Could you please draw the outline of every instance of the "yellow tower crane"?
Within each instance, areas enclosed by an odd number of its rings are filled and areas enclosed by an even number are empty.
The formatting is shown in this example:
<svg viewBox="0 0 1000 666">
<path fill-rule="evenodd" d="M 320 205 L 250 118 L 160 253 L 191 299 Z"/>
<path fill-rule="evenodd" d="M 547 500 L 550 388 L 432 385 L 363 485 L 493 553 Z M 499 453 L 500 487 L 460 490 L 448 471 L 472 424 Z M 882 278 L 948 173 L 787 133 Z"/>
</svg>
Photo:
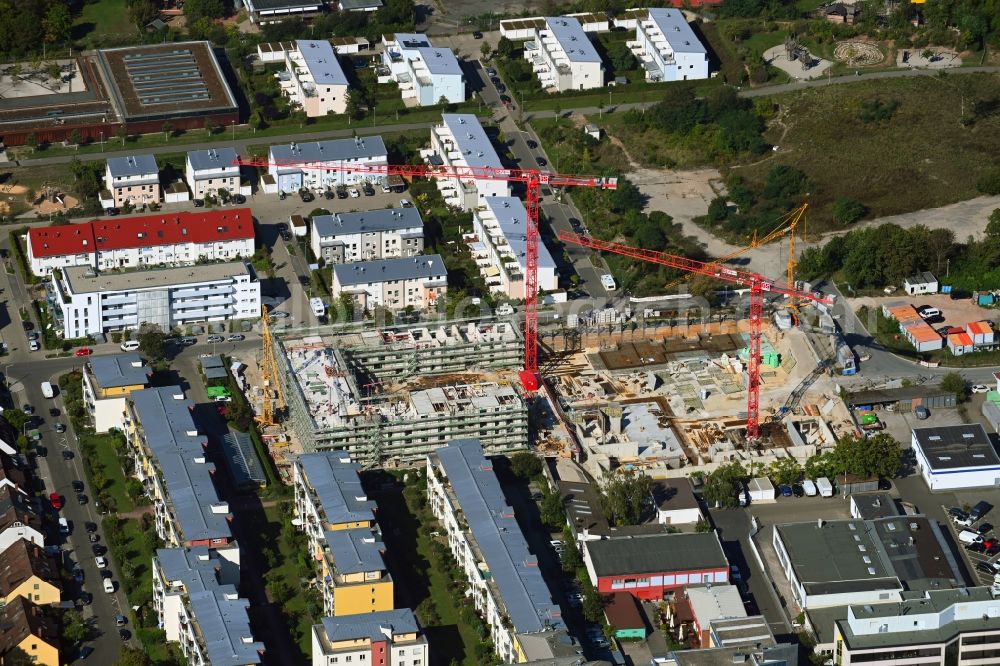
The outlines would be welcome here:
<svg viewBox="0 0 1000 666">
<path fill-rule="evenodd" d="M 794 285 L 794 268 L 796 264 L 794 247 L 795 233 L 799 224 L 804 221 L 805 213 L 808 207 L 807 202 L 803 204 L 782 216 L 775 229 L 758 240 L 756 229 L 751 238 L 749 245 L 717 259 L 712 263 L 723 264 L 734 258 L 744 254 L 752 250 L 780 239 L 787 234 L 789 238 L 789 259 L 787 267 L 787 284 Z M 667 290 L 687 280 L 691 275 L 686 275 L 666 285 Z"/>
<path fill-rule="evenodd" d="M 264 427 L 276 425 L 275 414 L 284 411 L 286 407 L 285 397 L 280 379 L 274 342 L 269 325 L 269 320 L 266 304 L 262 309 L 261 323 L 262 327 L 262 346 L 260 366 L 263 394 L 260 412 L 255 419 L 259 426 Z"/>
</svg>

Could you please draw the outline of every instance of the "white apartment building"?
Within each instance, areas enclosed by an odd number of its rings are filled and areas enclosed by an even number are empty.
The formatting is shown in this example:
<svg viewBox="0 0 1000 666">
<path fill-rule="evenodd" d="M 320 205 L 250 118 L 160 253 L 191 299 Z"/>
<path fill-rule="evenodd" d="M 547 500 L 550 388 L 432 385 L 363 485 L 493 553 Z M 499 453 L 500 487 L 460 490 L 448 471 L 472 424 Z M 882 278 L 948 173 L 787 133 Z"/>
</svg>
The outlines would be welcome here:
<svg viewBox="0 0 1000 666">
<path fill-rule="evenodd" d="M 431 149 L 421 152 L 431 166 L 466 167 L 501 170 L 505 167 L 475 114 L 442 114 L 442 124 L 431 129 Z M 512 195 L 507 180 L 448 177 L 437 177 L 437 185 L 448 205 L 459 207 L 465 210 L 473 210 L 481 206 L 488 197 Z"/>
<path fill-rule="evenodd" d="M 555 91 L 582 90 L 604 87 L 604 67 L 600 56 L 578 20 L 568 16 L 564 17 L 544 17 L 544 26 L 535 29 L 534 39 L 524 43 L 524 57 L 532 63 L 532 68 L 544 88 Z"/>
<path fill-rule="evenodd" d="M 106 193 L 101 194 L 101 203 L 105 208 L 120 207 L 126 204 L 139 205 L 159 202 L 161 197 L 158 166 L 153 155 L 143 154 L 108 159 L 106 163 L 105 182 Z"/>
<path fill-rule="evenodd" d="M 171 213 L 93 221 L 88 223 L 30 228 L 27 235 L 27 256 L 32 272 L 41 276 L 50 275 L 55 268 L 64 269 L 75 266 L 84 266 L 103 271 L 110 270 L 194 264 L 203 261 L 229 261 L 254 255 L 255 235 L 252 213 L 249 208 L 227 209 Z"/>
<path fill-rule="evenodd" d="M 525 276 L 527 269 L 527 212 L 519 197 L 493 197 L 485 200 L 484 205 L 473 212 L 473 234 L 466 237 L 474 258 L 489 287 L 493 293 L 501 294 L 511 299 L 525 299 Z M 555 262 L 543 242 L 539 239 L 538 254 L 538 289 L 542 291 L 552 291 L 559 288 Z"/>
<path fill-rule="evenodd" d="M 194 199 L 201 199 L 208 195 L 217 196 L 219 191 L 224 189 L 231 194 L 250 195 L 250 186 L 241 184 L 240 166 L 235 162 L 238 158 L 235 148 L 226 147 L 202 150 L 190 151 L 186 155 L 185 177 Z"/>
<path fill-rule="evenodd" d="M 698 39 L 680 10 L 671 8 L 650 8 L 647 17 L 636 20 L 636 40 L 629 44 L 644 67 L 648 81 L 671 81 L 705 79 L 709 78 L 709 67 L 707 50 Z"/>
<path fill-rule="evenodd" d="M 469 598 L 489 629 L 497 654 L 504 663 L 522 663 L 557 656 L 553 648 L 559 643 L 550 639 L 565 630 L 559 606 L 555 604 L 539 569 L 537 557 L 531 553 L 515 517 L 513 508 L 507 503 L 493 469 L 492 462 L 484 456 L 479 440 L 458 440 L 427 456 L 427 488 L 429 504 L 446 535 L 452 554 L 467 578 L 471 591 Z"/>
<path fill-rule="evenodd" d="M 254 639 L 247 613 L 249 601 L 238 595 L 239 575 L 227 575 L 215 553 L 204 547 L 158 549 L 153 558 L 153 602 L 158 616 L 159 628 L 165 632 L 167 641 L 178 643 L 186 663 L 192 666 L 247 666 L 261 663 L 265 650 L 263 643 Z"/>
<path fill-rule="evenodd" d="M 314 256 L 328 264 L 337 264 L 379 259 L 416 256 L 422 254 L 424 247 L 424 235 L 423 222 L 417 207 L 410 207 L 312 216 L 310 240 Z"/>
<path fill-rule="evenodd" d="M 411 306 L 418 310 L 430 309 L 447 293 L 447 271 L 441 256 L 436 254 L 409 258 L 400 258 L 334 265 L 332 283 L 332 296 L 336 298 L 343 294 L 348 294 L 365 309 L 381 307 L 393 310 L 400 310 Z"/>
<path fill-rule="evenodd" d="M 178 326 L 199 322 L 259 318 L 261 310 L 260 284 L 252 267 L 242 262 L 225 263 L 112 274 L 97 274 L 88 266 L 77 266 L 66 269 L 53 279 L 55 317 L 62 322 L 63 335 L 67 338 L 77 338 L 112 331 L 137 328 L 145 323 L 156 324 L 166 331 Z"/>
<path fill-rule="evenodd" d="M 331 113 L 340 114 L 347 112 L 348 80 L 336 56 L 333 46 L 326 40 L 297 40 L 293 48 L 285 50 L 285 61 L 287 69 L 276 74 L 282 91 L 292 103 L 301 106 L 308 117 L 320 117 Z"/>
<path fill-rule="evenodd" d="M 404 100 L 412 100 L 416 106 L 438 105 L 443 100 L 449 103 L 459 103 L 466 100 L 466 91 L 464 75 L 458 60 L 450 48 L 435 48 L 424 34 L 397 33 L 383 36 L 383 65 L 390 71 L 391 77 L 398 85 Z"/>
<path fill-rule="evenodd" d="M 292 468 L 296 515 L 292 522 L 305 532 L 309 540 L 310 553 L 314 556 L 325 548 L 325 535 L 327 531 L 368 528 L 375 524 L 375 502 L 367 499 L 360 480 L 360 465 L 351 461 L 347 454 L 335 452 L 302 454 L 294 460 Z"/>
<path fill-rule="evenodd" d="M 83 367 L 82 378 L 82 391 L 83 401 L 93 421 L 96 433 L 108 433 L 113 428 L 123 430 L 124 415 L 127 409 L 126 399 L 134 391 L 148 387 L 153 372 L 136 352 L 129 352 L 107 355 L 97 355 L 89 357 Z"/>
<path fill-rule="evenodd" d="M 344 666 L 351 664 L 378 666 L 426 666 L 430 663 L 427 639 L 422 634 L 412 610 L 408 609 L 397 609 L 385 611 L 338 617 L 324 617 L 321 623 L 312 627 L 312 666 Z"/>
<path fill-rule="evenodd" d="M 866 605 L 850 605 L 847 609 L 847 618 L 834 622 L 834 662 L 842 666 L 864 665 L 883 666 L 906 664 L 925 666 L 984 666 L 1000 662 L 1000 601 L 997 597 L 998 588 L 994 586 L 905 592 L 900 602 Z"/>
<path fill-rule="evenodd" d="M 385 181 L 385 174 L 363 171 L 353 172 L 344 168 L 352 165 L 384 167 L 388 162 L 387 149 L 380 135 L 275 146 L 269 148 L 270 165 L 267 172 L 274 182 L 274 192 L 294 193 L 304 188 L 319 192 L 332 189 L 340 185 L 353 185 L 364 182 L 381 183 Z M 323 168 L 328 163 L 337 164 L 337 169 Z"/>
</svg>

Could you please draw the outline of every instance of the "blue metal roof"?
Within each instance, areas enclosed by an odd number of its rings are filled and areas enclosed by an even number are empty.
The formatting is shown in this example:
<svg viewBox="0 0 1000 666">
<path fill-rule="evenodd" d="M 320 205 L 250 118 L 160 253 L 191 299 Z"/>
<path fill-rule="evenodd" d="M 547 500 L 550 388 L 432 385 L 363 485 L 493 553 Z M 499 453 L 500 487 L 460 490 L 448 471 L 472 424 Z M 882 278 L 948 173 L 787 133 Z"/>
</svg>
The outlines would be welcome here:
<svg viewBox="0 0 1000 666">
<path fill-rule="evenodd" d="M 155 158 L 150 154 L 141 154 L 122 157 L 108 158 L 107 165 L 112 177 L 133 177 L 144 176 L 152 174 L 158 174 L 158 167 Z"/>
<path fill-rule="evenodd" d="M 417 227 L 422 228 L 423 222 L 417 207 L 408 208 L 392 208 L 366 211 L 338 213 L 333 215 L 321 215 L 312 217 L 313 231 L 321 237 L 327 237 L 363 233 L 371 233 L 398 230 Z"/>
<path fill-rule="evenodd" d="M 546 26 L 563 50 L 568 60 L 575 62 L 602 62 L 601 58 L 578 20 L 572 17 L 545 17 Z"/>
<path fill-rule="evenodd" d="M 334 524 L 374 520 L 375 502 L 367 499 L 359 477 L 360 466 L 335 451 L 302 455 L 297 459 L 310 487 L 315 491 L 326 518 L 326 522 Z"/>
<path fill-rule="evenodd" d="M 324 617 L 321 622 L 330 642 L 344 641 L 355 639 L 369 639 L 373 641 L 378 641 L 399 634 L 416 633 L 420 630 L 412 610 L 403 608 L 393 610 L 334 617 Z"/>
<path fill-rule="evenodd" d="M 673 51 L 679 53 L 686 53 L 707 54 L 706 48 L 698 39 L 680 10 L 671 8 L 652 8 L 648 10 L 650 19 L 659 27 Z"/>
<path fill-rule="evenodd" d="M 442 121 L 454 138 L 456 149 L 461 153 L 466 165 L 477 167 L 505 168 L 479 120 L 474 114 L 442 114 Z"/>
<path fill-rule="evenodd" d="M 237 153 L 233 147 L 222 147 L 203 150 L 196 150 L 187 152 L 187 161 L 195 171 L 218 170 L 239 170 L 239 165 L 234 163 L 237 159 Z"/>
<path fill-rule="evenodd" d="M 311 75 L 317 85 L 348 85 L 348 80 L 337 58 L 334 49 L 328 40 L 296 40 L 296 46 L 308 68 Z"/>
<path fill-rule="evenodd" d="M 342 287 L 389 281 L 421 279 L 446 278 L 447 272 L 442 257 L 437 254 L 414 257 L 378 260 L 335 265 L 334 270 L 337 280 Z"/>
<path fill-rule="evenodd" d="M 98 386 L 103 389 L 107 388 L 140 385 L 146 385 L 152 372 L 137 353 L 122 353 L 108 356 L 92 356 L 89 361 L 90 370 Z"/>
<path fill-rule="evenodd" d="M 563 627 L 560 610 L 552 601 L 550 592 L 541 574 L 536 557 L 532 554 L 514 515 L 503 494 L 490 461 L 486 459 L 479 440 L 457 440 L 435 452 L 469 525 L 476 543 L 483 556 L 490 575 L 494 579 L 516 633 L 535 633 Z"/>
<path fill-rule="evenodd" d="M 462 75 L 461 67 L 458 60 L 450 48 L 426 47 L 416 49 L 426 65 L 428 70 L 431 74 L 444 75 Z"/>
<path fill-rule="evenodd" d="M 303 143 L 294 143 L 286 145 L 271 146 L 269 150 L 272 160 L 297 160 L 309 162 L 315 162 L 349 160 L 372 160 L 376 158 L 387 159 L 387 150 L 381 135 Z"/>
<path fill-rule="evenodd" d="M 208 661 L 213 666 L 242 666 L 261 663 L 261 655 L 265 649 L 263 643 L 254 641 L 247 612 L 249 600 L 238 597 L 238 591 L 234 585 L 220 584 L 216 576 L 216 563 L 209 557 L 207 549 L 199 547 L 190 549 L 178 548 L 157 550 L 156 557 L 165 578 L 169 581 L 182 581 L 188 598 L 188 610 L 197 624 L 207 653 Z"/>
<path fill-rule="evenodd" d="M 350 574 L 381 571 L 386 569 L 382 556 L 385 547 L 380 534 L 377 528 L 359 528 L 355 529 L 326 531 L 324 535 L 337 571 L 342 574 Z"/>
<path fill-rule="evenodd" d="M 165 490 L 173 507 L 182 537 L 186 541 L 223 538 L 230 539 L 232 535 L 228 518 L 228 510 L 220 500 L 212 479 L 215 466 L 207 460 L 205 450 L 207 438 L 199 433 L 191 414 L 193 402 L 183 397 L 183 390 L 178 386 L 139 389 L 130 395 L 152 457 L 161 473 Z M 213 512 L 213 505 L 221 509 L 219 513 Z"/>
</svg>

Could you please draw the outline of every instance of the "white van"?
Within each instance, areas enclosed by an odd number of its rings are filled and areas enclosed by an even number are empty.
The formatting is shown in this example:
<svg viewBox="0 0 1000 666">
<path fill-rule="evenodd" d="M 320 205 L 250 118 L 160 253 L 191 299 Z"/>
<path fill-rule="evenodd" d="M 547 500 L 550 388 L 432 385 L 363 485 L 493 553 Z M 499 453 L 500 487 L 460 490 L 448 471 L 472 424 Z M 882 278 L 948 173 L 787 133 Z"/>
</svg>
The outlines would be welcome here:
<svg viewBox="0 0 1000 666">
<path fill-rule="evenodd" d="M 811 479 L 807 479 L 802 482 L 802 486 L 806 496 L 813 497 L 817 495 L 818 491 L 815 483 Z"/>
<path fill-rule="evenodd" d="M 60 517 L 58 520 L 59 530 L 60 534 L 65 535 L 70 535 L 70 529 L 68 521 L 65 517 Z"/>
<path fill-rule="evenodd" d="M 123 342 L 120 346 L 121 350 L 126 352 L 131 351 L 135 351 L 139 349 L 140 343 L 136 340 L 129 340 Z"/>
<path fill-rule="evenodd" d="M 41 383 L 41 389 L 42 393 L 45 398 L 50 399 L 54 398 L 55 394 L 53 385 L 47 381 Z"/>
<path fill-rule="evenodd" d="M 320 298 L 315 297 L 311 298 L 309 302 L 311 310 L 316 317 L 322 317 L 326 311 L 326 307 L 324 303 Z"/>
<path fill-rule="evenodd" d="M 965 544 L 982 543 L 984 539 L 979 533 L 971 530 L 963 529 L 958 535 L 959 541 Z"/>
<path fill-rule="evenodd" d="M 600 278 L 602 285 L 607 291 L 614 291 L 617 287 L 614 279 L 611 274 L 602 274 Z"/>
<path fill-rule="evenodd" d="M 514 308 L 508 303 L 504 303 L 497 307 L 495 313 L 499 316 L 509 316 L 514 314 Z"/>
</svg>

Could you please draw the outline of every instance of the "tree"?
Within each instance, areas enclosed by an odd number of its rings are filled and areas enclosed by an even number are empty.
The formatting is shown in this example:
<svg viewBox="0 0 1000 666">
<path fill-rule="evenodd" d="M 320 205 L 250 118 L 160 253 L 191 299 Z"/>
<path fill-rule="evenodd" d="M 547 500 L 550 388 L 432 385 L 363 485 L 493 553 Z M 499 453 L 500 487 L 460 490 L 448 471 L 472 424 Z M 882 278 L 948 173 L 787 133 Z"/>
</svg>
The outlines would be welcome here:
<svg viewBox="0 0 1000 666">
<path fill-rule="evenodd" d="M 726 219 L 729 214 L 728 203 L 726 197 L 722 196 L 714 198 L 709 205 L 707 214 L 707 218 L 710 223 L 716 223 Z"/>
<path fill-rule="evenodd" d="M 839 224 L 845 226 L 854 223 L 863 217 L 867 212 L 866 207 L 855 199 L 848 196 L 841 196 L 834 202 L 832 211 L 835 221 Z"/>
<path fill-rule="evenodd" d="M 540 458 L 534 454 L 528 451 L 520 451 L 510 457 L 511 469 L 516 476 L 524 480 L 529 480 L 542 473 L 542 462 Z"/>
<path fill-rule="evenodd" d="M 966 397 L 967 387 L 965 379 L 957 372 L 950 372 L 943 376 L 940 384 L 941 390 L 954 394 L 958 402 L 964 401 Z"/>
<path fill-rule="evenodd" d="M 16 409 L 4 409 L 2 413 L 3 418 L 18 432 L 22 432 L 24 427 L 27 422 L 29 417 L 23 413 L 23 411 Z"/>
<path fill-rule="evenodd" d="M 561 559 L 561 567 L 564 572 L 572 574 L 580 567 L 584 564 L 579 548 L 569 526 L 564 524 L 562 534 L 562 541 L 564 545 L 564 549 Z"/>
<path fill-rule="evenodd" d="M 211 19 L 217 19 L 225 17 L 225 6 L 223 0 L 187 0 L 184 5 L 184 14 L 189 25 L 198 21 L 204 18 Z"/>
<path fill-rule="evenodd" d="M 45 35 L 45 41 L 48 43 L 60 43 L 68 41 L 70 37 L 73 23 L 72 17 L 66 4 L 61 2 L 55 2 L 50 4 L 49 8 L 44 21 Z"/>
<path fill-rule="evenodd" d="M 121 124 L 116 128 L 116 132 L 115 134 L 117 138 L 121 139 L 123 147 L 128 137 L 128 130 L 125 124 Z"/>
<path fill-rule="evenodd" d="M 30 133 L 25 139 L 25 144 L 34 149 L 38 146 L 38 141 L 37 137 L 35 133 Z"/>
<path fill-rule="evenodd" d="M 587 580 L 584 585 L 584 589 L 582 609 L 584 617 L 591 622 L 601 622 L 603 619 L 604 605 L 604 601 L 598 590 Z"/>
<path fill-rule="evenodd" d="M 505 37 L 501 37 L 498 43 L 496 51 L 498 57 L 505 60 L 511 57 L 515 49 L 513 42 L 509 39 Z"/>
<path fill-rule="evenodd" d="M 613 212 L 620 213 L 627 211 L 641 209 L 644 202 L 644 197 L 640 190 L 627 178 L 619 178 L 617 188 L 608 194 L 611 207 Z"/>
<path fill-rule="evenodd" d="M 488 59 L 490 55 L 491 51 L 491 47 L 490 47 L 488 42 L 484 41 L 482 42 L 480 50 L 482 59 Z"/>
<path fill-rule="evenodd" d="M 539 504 L 539 515 L 542 522 L 549 527 L 556 528 L 565 524 L 565 510 L 562 497 L 558 492 L 546 492 Z"/>
<path fill-rule="evenodd" d="M 777 484 L 782 484 L 789 485 L 798 481 L 801 475 L 802 471 L 801 467 L 795 459 L 791 457 L 785 457 L 776 460 L 769 465 L 767 475 Z"/>
<path fill-rule="evenodd" d="M 215 134 L 218 129 L 218 125 L 210 119 L 206 119 L 204 124 L 204 128 L 207 134 L 211 135 Z"/>
<path fill-rule="evenodd" d="M 147 325 L 139 333 L 137 337 L 141 351 L 145 354 L 152 360 L 157 361 L 163 359 L 166 353 L 166 336 L 162 329 L 156 325 Z"/>
<path fill-rule="evenodd" d="M 601 504 L 604 512 L 609 521 L 616 525 L 635 525 L 641 522 L 643 510 L 651 501 L 651 479 L 645 475 L 632 470 L 620 470 L 606 473 L 601 489 Z"/>
<path fill-rule="evenodd" d="M 616 42 L 608 48 L 607 54 L 613 71 L 617 74 L 634 68 L 636 64 L 636 60 L 633 54 L 625 42 Z"/>
<path fill-rule="evenodd" d="M 897 474 L 902 457 L 902 451 L 900 445 L 892 436 L 885 433 L 880 433 L 869 438 L 852 435 L 840 438 L 833 452 L 837 474 L 848 473 L 863 479 L 892 477 Z"/>
<path fill-rule="evenodd" d="M 152 666 L 152 662 L 146 652 L 140 649 L 127 646 L 123 646 L 118 659 L 113 666 Z"/>
<path fill-rule="evenodd" d="M 707 476 L 705 481 L 703 495 L 709 506 L 717 506 L 725 508 L 731 508 L 738 506 L 737 493 L 737 484 L 743 483 L 749 479 L 749 475 L 738 461 L 721 466 Z"/>
<path fill-rule="evenodd" d="M 980 193 L 990 195 L 1000 195 L 1000 168 L 992 168 L 983 173 L 976 183 L 976 188 Z"/>
<path fill-rule="evenodd" d="M 169 139 L 170 135 L 174 132 L 174 126 L 169 121 L 165 121 L 161 126 L 161 131 L 164 132 L 166 138 Z"/>
<path fill-rule="evenodd" d="M 365 112 L 365 105 L 364 96 L 362 92 L 358 90 L 348 90 L 346 102 L 346 113 L 351 119 L 358 120 L 364 118 Z"/>
<path fill-rule="evenodd" d="M 821 477 L 833 477 L 838 473 L 837 462 L 833 451 L 826 451 L 807 460 L 804 469 L 806 478 L 815 479 Z"/>
<path fill-rule="evenodd" d="M 71 643 L 76 644 L 81 642 L 87 637 L 88 631 L 79 612 L 75 610 L 68 610 L 64 612 L 62 619 L 63 621 L 62 633 L 63 637 L 70 641 Z"/>
<path fill-rule="evenodd" d="M 50 63 L 46 69 L 46 73 L 49 79 L 56 80 L 60 79 L 62 71 L 60 66 L 56 63 Z"/>
<path fill-rule="evenodd" d="M 73 129 L 68 138 L 68 143 L 72 145 L 78 145 L 82 142 L 82 138 L 80 133 L 78 129 Z"/>
<path fill-rule="evenodd" d="M 130 0 L 127 10 L 130 22 L 140 31 L 144 30 L 146 26 L 159 16 L 159 11 L 153 0 Z"/>
</svg>

